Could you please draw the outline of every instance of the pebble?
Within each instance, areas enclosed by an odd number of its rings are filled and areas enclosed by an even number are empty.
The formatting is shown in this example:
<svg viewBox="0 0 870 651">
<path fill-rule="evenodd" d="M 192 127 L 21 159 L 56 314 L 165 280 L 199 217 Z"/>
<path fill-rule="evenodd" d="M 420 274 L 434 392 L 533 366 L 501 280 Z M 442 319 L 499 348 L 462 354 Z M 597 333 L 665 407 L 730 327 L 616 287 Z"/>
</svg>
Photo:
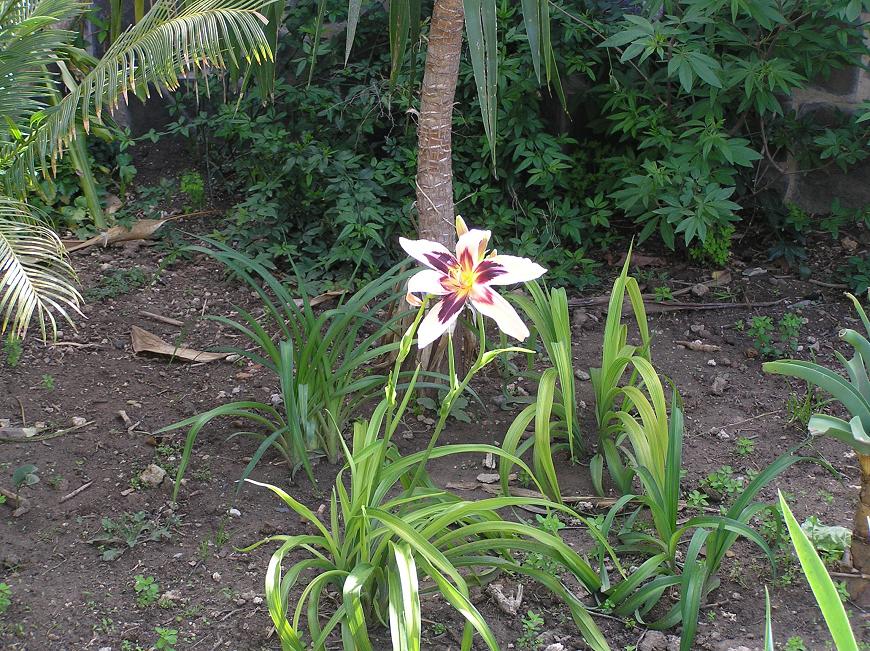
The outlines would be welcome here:
<svg viewBox="0 0 870 651">
<path fill-rule="evenodd" d="M 730 439 L 730 435 L 723 429 L 720 429 L 718 433 L 717 432 L 717 437 L 722 440 L 726 440 Z"/>
<path fill-rule="evenodd" d="M 229 516 L 237 518 L 241 517 L 241 513 L 238 509 L 234 508 L 230 508 L 228 512 Z"/>
<path fill-rule="evenodd" d="M 585 309 L 578 309 L 573 312 L 572 317 L 572 325 L 577 328 L 582 328 L 589 320 L 589 316 Z"/>
<path fill-rule="evenodd" d="M 155 464 L 151 464 L 140 473 L 139 478 L 142 483 L 148 487 L 155 488 L 162 483 L 166 475 L 166 471 L 161 467 Z"/>
<path fill-rule="evenodd" d="M 581 369 L 575 370 L 575 377 L 579 380 L 584 381 L 588 381 L 591 377 L 589 373 Z"/>
<path fill-rule="evenodd" d="M 216 582 L 216 583 L 220 583 L 222 578 L 220 573 L 218 572 L 214 572 L 211 576 L 212 580 Z"/>
<path fill-rule="evenodd" d="M 707 365 L 711 367 L 716 367 L 717 365 L 717 363 L 715 359 L 710 359 L 707 361 Z"/>
<path fill-rule="evenodd" d="M 722 375 L 717 375 L 714 379 L 711 386 L 711 393 L 718 396 L 722 396 L 725 392 L 728 387 L 728 381 L 726 377 Z"/>
</svg>

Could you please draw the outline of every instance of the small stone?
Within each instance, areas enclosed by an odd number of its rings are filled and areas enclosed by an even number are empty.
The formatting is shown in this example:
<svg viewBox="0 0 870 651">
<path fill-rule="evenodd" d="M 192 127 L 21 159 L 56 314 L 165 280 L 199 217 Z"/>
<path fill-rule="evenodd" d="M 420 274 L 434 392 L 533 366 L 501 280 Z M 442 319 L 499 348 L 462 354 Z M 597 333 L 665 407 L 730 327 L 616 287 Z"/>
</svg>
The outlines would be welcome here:
<svg viewBox="0 0 870 651">
<path fill-rule="evenodd" d="M 585 309 L 576 309 L 572 315 L 572 325 L 577 328 L 582 328 L 589 320 L 589 316 Z"/>
<path fill-rule="evenodd" d="M 155 464 L 151 464 L 139 474 L 139 480 L 146 486 L 153 488 L 155 488 L 162 483 L 166 475 L 166 471 L 161 467 Z"/>
<path fill-rule="evenodd" d="M 500 478 L 499 473 L 480 473 L 476 478 L 478 482 L 486 484 L 493 484 L 498 482 Z"/>
<path fill-rule="evenodd" d="M 234 508 L 230 508 L 228 512 L 229 516 L 237 518 L 241 517 L 241 513 L 238 509 Z"/>
<path fill-rule="evenodd" d="M 112 651 L 112 647 L 108 646 L 107 646 L 99 648 L 99 651 Z"/>
<path fill-rule="evenodd" d="M 182 600 L 181 593 L 177 590 L 168 590 L 162 594 L 160 598 L 162 601 L 175 602 L 179 602 Z"/>
<path fill-rule="evenodd" d="M 220 583 L 222 578 L 220 573 L 218 572 L 213 572 L 211 576 L 212 580 L 217 583 Z"/>
<path fill-rule="evenodd" d="M 717 365 L 717 363 L 715 359 L 710 359 L 707 361 L 707 365 L 711 367 L 716 367 Z"/>
<path fill-rule="evenodd" d="M 646 633 L 640 642 L 637 647 L 637 651 L 667 651 L 668 643 L 667 635 L 659 631 L 655 631 L 651 630 Z"/>
<path fill-rule="evenodd" d="M 720 429 L 718 433 L 717 432 L 717 437 L 721 440 L 729 440 L 730 436 L 724 429 Z"/>
<path fill-rule="evenodd" d="M 698 283 L 691 288 L 691 293 L 697 297 L 702 297 L 709 293 L 709 287 L 702 283 Z"/>
<path fill-rule="evenodd" d="M 87 424 L 87 419 L 79 416 L 72 417 L 72 427 L 82 427 Z"/>
<path fill-rule="evenodd" d="M 721 375 L 717 375 L 714 379 L 710 389 L 711 393 L 718 396 L 723 396 L 728 386 L 728 381 L 726 377 Z"/>
<path fill-rule="evenodd" d="M 565 647 L 562 643 L 554 643 L 545 647 L 544 651 L 564 651 Z"/>
<path fill-rule="evenodd" d="M 411 440 L 415 437 L 412 431 L 407 431 L 402 434 L 402 438 L 406 440 Z"/>
<path fill-rule="evenodd" d="M 578 380 L 585 381 L 589 381 L 591 377 L 588 372 L 581 369 L 575 370 L 575 376 Z"/>
<path fill-rule="evenodd" d="M 738 592 L 732 592 L 731 597 L 732 599 L 736 600 L 740 600 L 742 599 L 742 595 Z"/>
</svg>

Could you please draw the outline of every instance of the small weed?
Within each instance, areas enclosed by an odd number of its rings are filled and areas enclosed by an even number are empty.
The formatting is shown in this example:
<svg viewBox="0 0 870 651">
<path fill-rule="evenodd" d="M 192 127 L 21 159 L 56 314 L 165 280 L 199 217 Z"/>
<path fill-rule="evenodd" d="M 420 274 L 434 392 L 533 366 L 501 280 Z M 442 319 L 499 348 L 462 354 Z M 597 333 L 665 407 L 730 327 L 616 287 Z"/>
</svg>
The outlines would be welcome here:
<svg viewBox="0 0 870 651">
<path fill-rule="evenodd" d="M 93 626 L 93 633 L 101 633 L 107 636 L 111 636 L 116 632 L 116 628 L 114 623 L 112 619 L 107 617 L 101 617 L 100 622 Z"/>
<path fill-rule="evenodd" d="M 745 482 L 742 478 L 734 477 L 734 469 L 730 466 L 722 466 L 717 470 L 710 474 L 703 481 L 701 485 L 719 494 L 723 498 L 732 496 L 742 490 Z"/>
<path fill-rule="evenodd" d="M 437 622 L 432 625 L 432 634 L 437 637 L 446 634 L 447 630 L 446 626 L 443 623 Z"/>
<path fill-rule="evenodd" d="M 11 368 L 16 367 L 20 361 L 23 351 L 21 339 L 11 334 L 6 338 L 3 346 L 3 350 L 6 360 L 7 365 Z"/>
<path fill-rule="evenodd" d="M 52 375 L 48 374 L 43 374 L 41 380 L 41 384 L 44 389 L 48 391 L 53 391 L 55 387 L 55 381 Z"/>
<path fill-rule="evenodd" d="M 8 610 L 12 603 L 12 594 L 11 587 L 4 582 L 0 584 L 0 615 L 4 614 Z"/>
<path fill-rule="evenodd" d="M 754 316 L 746 329 L 746 333 L 753 339 L 754 346 L 763 357 L 772 357 L 777 356 L 777 349 L 774 344 L 772 336 L 774 329 L 774 324 L 772 318 L 768 316 Z"/>
<path fill-rule="evenodd" d="M 101 560 L 106 561 L 115 560 L 128 550 L 139 544 L 151 541 L 163 541 L 171 539 L 171 529 L 178 524 L 178 516 L 170 516 L 164 521 L 158 519 L 152 519 L 144 512 L 138 512 L 134 514 L 124 513 L 116 520 L 104 516 L 101 523 L 103 531 L 88 542 L 97 546 L 101 553 Z"/>
<path fill-rule="evenodd" d="M 140 574 L 134 577 L 134 590 L 137 595 L 137 604 L 142 607 L 146 607 L 155 603 L 159 597 L 160 589 L 159 584 L 153 576 L 144 576 Z"/>
<path fill-rule="evenodd" d="M 752 338 L 754 347 L 762 357 L 767 358 L 779 357 L 797 352 L 800 331 L 804 322 L 802 318 L 788 311 L 775 325 L 772 316 L 756 316 L 752 318 L 748 325 L 741 321 L 737 321 L 736 328 L 740 331 L 744 331 Z"/>
<path fill-rule="evenodd" d="M 823 501 L 829 505 L 833 504 L 834 500 L 834 495 L 829 491 L 821 489 L 816 493 Z"/>
<path fill-rule="evenodd" d="M 784 651 L 809 651 L 803 640 L 801 636 L 793 636 L 788 639 L 783 647 Z"/>
<path fill-rule="evenodd" d="M 804 431 L 807 427 L 810 419 L 813 413 L 818 413 L 825 404 L 825 399 L 816 397 L 816 385 L 808 384 L 806 392 L 801 398 L 795 393 L 790 394 L 787 400 L 786 407 L 789 423 L 799 423 Z"/>
<path fill-rule="evenodd" d="M 64 479 L 63 475 L 56 473 L 49 477 L 47 481 L 50 487 L 54 490 L 59 490 L 63 483 Z"/>
<path fill-rule="evenodd" d="M 711 623 L 715 621 L 717 617 L 717 613 L 713 610 L 708 610 L 706 613 L 706 617 L 707 621 Z"/>
<path fill-rule="evenodd" d="M 849 601 L 851 597 L 847 585 L 845 581 L 837 581 L 835 585 L 837 592 L 842 602 L 845 603 Z"/>
<path fill-rule="evenodd" d="M 184 173 L 180 180 L 180 190 L 187 196 L 188 202 L 185 206 L 185 211 L 191 211 L 200 209 L 204 206 L 205 192 L 205 188 L 203 179 L 200 173 L 194 170 L 191 170 Z"/>
<path fill-rule="evenodd" d="M 740 456 L 747 456 L 753 453 L 755 449 L 755 443 L 752 439 L 745 437 L 739 437 L 736 442 L 737 452 Z"/>
<path fill-rule="evenodd" d="M 16 469 L 11 477 L 17 493 L 21 488 L 39 483 L 40 479 L 38 475 L 38 468 L 33 464 L 25 464 Z"/>
<path fill-rule="evenodd" d="M 522 618 L 523 635 L 517 640 L 517 647 L 523 649 L 533 649 L 536 641 L 542 631 L 545 622 L 543 618 L 533 611 L 529 610 L 526 615 Z"/>
<path fill-rule="evenodd" d="M 670 288 L 666 286 L 659 286 L 654 288 L 654 298 L 656 302 L 661 303 L 673 301 L 676 300 Z"/>
<path fill-rule="evenodd" d="M 134 290 L 146 286 L 151 280 L 151 276 L 137 267 L 129 269 L 116 271 L 103 277 L 97 286 L 85 290 L 85 298 L 92 301 L 98 301 L 112 298 L 129 293 Z"/>
<path fill-rule="evenodd" d="M 686 497 L 686 502 L 688 506 L 695 508 L 702 508 L 709 505 L 707 495 L 697 490 L 692 490 Z"/>
<path fill-rule="evenodd" d="M 178 631 L 179 630 L 159 627 L 155 627 L 155 633 L 159 636 L 154 645 L 154 648 L 158 651 L 175 651 L 175 645 L 177 642 Z"/>
<path fill-rule="evenodd" d="M 794 313 L 788 312 L 778 321 L 780 341 L 785 347 L 787 352 L 795 353 L 797 351 L 800 332 L 803 325 L 803 319 Z"/>
</svg>

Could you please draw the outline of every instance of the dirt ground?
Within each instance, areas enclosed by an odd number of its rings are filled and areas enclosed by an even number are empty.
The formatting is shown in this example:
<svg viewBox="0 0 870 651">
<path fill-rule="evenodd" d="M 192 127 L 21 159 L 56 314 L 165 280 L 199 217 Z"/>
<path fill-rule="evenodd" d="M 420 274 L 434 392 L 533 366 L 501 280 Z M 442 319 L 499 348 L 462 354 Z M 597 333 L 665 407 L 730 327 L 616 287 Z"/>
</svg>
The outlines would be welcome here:
<svg viewBox="0 0 870 651">
<path fill-rule="evenodd" d="M 227 279 L 214 263 L 203 258 L 180 259 L 154 277 L 169 250 L 166 244 L 134 244 L 108 249 L 95 249 L 73 256 L 85 290 L 106 289 L 109 277 L 136 282 L 138 268 L 150 279 L 141 287 L 121 287 L 88 302 L 77 332 L 64 325 L 56 344 L 47 346 L 30 337 L 16 367 L 0 362 L 0 416 L 14 426 L 44 424 L 46 434 L 80 423 L 86 424 L 53 439 L 0 444 L 0 486 L 12 490 L 11 472 L 25 464 L 37 465 L 40 482 L 21 490 L 30 510 L 15 518 L 9 505 L 0 507 L 0 579 L 11 586 L 12 604 L 0 620 L 0 648 L 12 650 L 133 650 L 156 643 L 155 626 L 179 630 L 175 649 L 278 649 L 262 594 L 270 546 L 248 554 L 233 550 L 274 533 L 296 533 L 301 526 L 271 494 L 246 486 L 234 501 L 235 484 L 256 445 L 248 439 L 226 440 L 232 424 L 224 422 L 201 434 L 176 510 L 170 509 L 168 481 L 151 489 L 138 478 L 152 462 L 173 471 L 183 435 L 155 437 L 152 433 L 164 425 L 237 398 L 268 399 L 278 386 L 264 371 L 223 361 L 197 365 L 132 353 L 130 331 L 134 325 L 198 349 L 228 344 L 227 331 L 202 315 L 232 315 L 233 304 L 251 304 L 249 293 Z M 807 320 L 799 333 L 800 355 L 832 364 L 837 328 L 857 324 L 839 289 L 804 281 L 775 268 L 752 275 L 765 261 L 750 250 L 730 265 L 729 301 L 778 302 L 767 307 L 652 314 L 653 362 L 680 388 L 686 411 L 685 488 L 689 491 L 720 466 L 732 466 L 735 477 L 760 468 L 806 437 L 801 427 L 789 423 L 788 395 L 803 388 L 763 374 L 749 338 L 734 325 L 740 319 L 793 312 Z M 739 543 L 721 571 L 723 584 L 703 608 L 696 648 L 714 650 L 761 649 L 765 585 L 770 586 L 777 640 L 800 635 L 807 649 L 830 648 L 821 619 L 803 578 L 793 571 L 775 580 L 759 549 Z M 814 448 L 843 476 L 837 477 L 816 464 L 796 464 L 761 495 L 772 502 L 778 488 L 787 492 L 799 521 L 816 514 L 824 523 L 850 526 L 857 486 L 856 458 L 844 445 L 822 440 Z M 477 386 L 486 407 L 471 405 L 475 426 L 450 422 L 444 441 L 500 441 L 516 411 L 493 408 L 503 383 L 495 370 Z M 127 546 L 116 560 L 101 560 L 101 549 L 89 540 L 133 513 L 156 525 L 142 535 L 159 538 Z M 577 309 L 574 316 L 575 369 L 598 365 L 604 308 Z M 522 607 L 544 615 L 547 643 L 561 642 L 566 650 L 586 648 L 561 622 L 566 613 L 542 591 L 529 587 Z M 429 599 L 424 605 L 425 648 L 459 649 L 452 611 Z M 597 620 L 615 648 L 665 649 L 668 638 L 603 617 Z M 666 267 L 644 266 L 649 288 L 665 284 L 676 290 L 710 279 L 710 271 L 669 260 Z M 505 616 L 481 593 L 477 602 L 494 626 L 503 648 L 511 648 L 523 631 L 519 619 Z M 433 473 L 443 484 L 473 481 L 483 469 L 479 458 L 451 459 Z M 322 464 L 316 468 L 319 485 L 313 489 L 304 479 L 290 491 L 313 509 L 321 505 L 337 468 Z M 587 467 L 557 459 L 567 492 L 591 496 Z M 287 486 L 289 469 L 269 454 L 254 472 L 254 478 Z M 159 585 L 160 605 L 138 606 L 135 576 L 153 577 Z M 814 262 L 820 279 L 842 254 L 833 242 Z M 695 338 L 722 348 L 715 353 L 694 352 L 674 343 Z M 142 315 L 144 310 L 183 321 L 179 328 Z M 424 444 L 425 436 L 398 439 L 406 452 Z M 579 381 L 579 399 L 593 405 L 590 382 Z M 866 612 L 850 603 L 859 632 L 867 625 Z M 580 414 L 591 443 L 593 416 L 589 406 Z M 614 264 L 602 268 L 602 294 L 615 273 Z M 751 452 L 738 446 L 742 436 L 752 441 Z M 422 432 L 422 423 L 410 421 L 408 431 Z M 63 502 L 62 497 L 87 484 L 87 488 Z M 680 300 L 716 301 L 685 294 Z"/>
</svg>

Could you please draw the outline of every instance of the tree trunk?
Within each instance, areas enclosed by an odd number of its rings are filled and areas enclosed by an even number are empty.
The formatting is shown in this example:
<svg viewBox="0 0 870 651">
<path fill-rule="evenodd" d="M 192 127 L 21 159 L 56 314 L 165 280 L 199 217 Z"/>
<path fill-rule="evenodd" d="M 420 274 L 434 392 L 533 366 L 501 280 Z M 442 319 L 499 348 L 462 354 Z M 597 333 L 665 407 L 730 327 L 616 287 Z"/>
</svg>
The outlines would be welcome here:
<svg viewBox="0 0 870 651">
<path fill-rule="evenodd" d="M 435 0 L 430 27 L 422 89 L 418 133 L 417 208 L 419 218 L 418 229 L 420 237 L 440 242 L 452 250 L 455 244 L 454 210 L 452 182 L 452 114 L 461 54 L 464 22 L 463 0 Z"/>
<path fill-rule="evenodd" d="M 868 517 L 870 517 L 870 455 L 864 455 L 858 454 L 861 477 L 861 488 L 853 526 L 851 549 L 852 560 L 853 566 L 863 574 L 870 574 L 870 534 L 868 534 Z"/>
</svg>

